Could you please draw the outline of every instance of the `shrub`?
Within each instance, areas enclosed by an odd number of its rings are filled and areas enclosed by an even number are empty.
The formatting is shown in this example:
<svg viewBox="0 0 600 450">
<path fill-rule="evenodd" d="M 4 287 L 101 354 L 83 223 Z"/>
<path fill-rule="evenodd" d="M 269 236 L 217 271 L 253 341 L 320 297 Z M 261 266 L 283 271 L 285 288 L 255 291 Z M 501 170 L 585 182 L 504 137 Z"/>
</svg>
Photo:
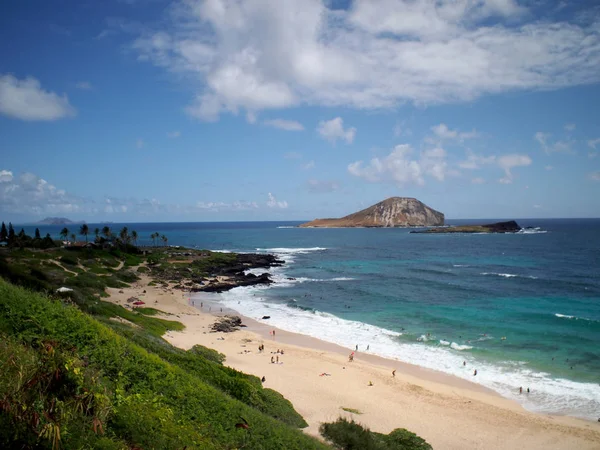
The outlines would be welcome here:
<svg viewBox="0 0 600 450">
<path fill-rule="evenodd" d="M 373 432 L 357 423 L 353 419 L 349 421 L 341 417 L 335 422 L 322 424 L 319 429 L 320 433 L 329 441 L 333 443 L 337 448 L 344 450 L 432 450 L 432 448 L 426 441 L 415 434 L 405 429 L 395 429 L 389 435 Z"/>
</svg>

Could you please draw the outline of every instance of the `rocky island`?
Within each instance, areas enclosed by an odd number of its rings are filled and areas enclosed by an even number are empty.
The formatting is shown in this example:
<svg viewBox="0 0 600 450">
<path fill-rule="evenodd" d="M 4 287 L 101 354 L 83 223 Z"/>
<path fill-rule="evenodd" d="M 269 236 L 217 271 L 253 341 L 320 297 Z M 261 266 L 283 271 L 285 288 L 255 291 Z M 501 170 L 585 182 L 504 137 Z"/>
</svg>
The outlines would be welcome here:
<svg viewBox="0 0 600 450">
<path fill-rule="evenodd" d="M 299 227 L 323 227 L 327 228 L 348 227 L 403 227 L 426 226 L 439 226 L 444 225 L 444 214 L 429 207 L 420 201 L 414 198 L 398 197 L 391 197 L 368 208 L 341 218 L 318 219 L 299 225 Z"/>
<path fill-rule="evenodd" d="M 410 232 L 412 233 L 439 234 L 462 233 L 514 233 L 520 231 L 521 227 L 514 221 L 505 221 L 496 223 L 481 225 L 466 225 L 447 227 L 439 227 L 422 230 L 416 230 Z"/>
</svg>

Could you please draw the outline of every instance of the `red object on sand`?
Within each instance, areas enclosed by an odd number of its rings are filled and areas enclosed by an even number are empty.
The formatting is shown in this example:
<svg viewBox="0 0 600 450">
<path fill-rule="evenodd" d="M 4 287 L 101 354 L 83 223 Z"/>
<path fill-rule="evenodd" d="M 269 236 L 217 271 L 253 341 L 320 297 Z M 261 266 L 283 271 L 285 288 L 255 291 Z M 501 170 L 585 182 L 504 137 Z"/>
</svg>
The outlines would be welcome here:
<svg viewBox="0 0 600 450">
<path fill-rule="evenodd" d="M 138 306 L 140 305 L 144 305 L 146 303 L 142 301 L 137 301 L 132 304 Z"/>
</svg>

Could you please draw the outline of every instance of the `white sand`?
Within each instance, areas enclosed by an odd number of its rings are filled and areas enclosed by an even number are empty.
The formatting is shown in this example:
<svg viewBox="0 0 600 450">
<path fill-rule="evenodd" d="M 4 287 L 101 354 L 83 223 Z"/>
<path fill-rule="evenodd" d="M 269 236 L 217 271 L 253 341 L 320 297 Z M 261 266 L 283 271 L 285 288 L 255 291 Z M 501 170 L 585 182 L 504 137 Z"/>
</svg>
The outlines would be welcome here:
<svg viewBox="0 0 600 450">
<path fill-rule="evenodd" d="M 128 297 L 135 296 L 146 302 L 146 306 L 156 308 L 170 314 L 164 318 L 181 321 L 187 327 L 183 332 L 170 332 L 164 338 L 176 346 L 186 349 L 198 344 L 215 349 L 226 355 L 226 365 L 247 373 L 267 377 L 264 385 L 284 394 L 308 423 L 307 433 L 317 436 L 320 423 L 334 420 L 341 416 L 351 417 L 375 431 L 387 433 L 396 428 L 406 428 L 423 437 L 436 449 L 600 449 L 600 424 L 567 417 L 542 415 L 528 412 L 515 402 L 503 398 L 479 385 L 434 371 L 399 362 L 357 353 L 351 364 L 346 356 L 352 351 L 308 337 L 277 330 L 273 339 L 267 325 L 245 318 L 246 329 L 232 333 L 210 333 L 209 328 L 216 319 L 213 315 L 196 307 L 189 305 L 187 295 L 175 290 L 147 286 L 149 279 L 145 276 L 132 288 L 108 290 L 113 302 L 124 305 Z M 363 414 L 350 414 L 341 407 L 358 409 Z M 271 364 L 271 356 L 279 358 L 279 364 Z M 259 353 L 258 345 L 265 344 L 265 353 Z M 284 350 L 284 355 L 274 353 L 277 349 Z M 397 369 L 395 378 L 390 374 L 393 368 Z"/>
</svg>

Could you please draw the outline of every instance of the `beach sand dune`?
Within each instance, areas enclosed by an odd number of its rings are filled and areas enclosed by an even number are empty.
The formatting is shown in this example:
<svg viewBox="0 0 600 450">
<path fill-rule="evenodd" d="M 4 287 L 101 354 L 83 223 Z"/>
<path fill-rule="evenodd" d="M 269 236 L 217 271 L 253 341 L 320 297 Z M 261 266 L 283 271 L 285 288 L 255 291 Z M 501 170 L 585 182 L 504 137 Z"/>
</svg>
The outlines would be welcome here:
<svg viewBox="0 0 600 450">
<path fill-rule="evenodd" d="M 120 290 L 109 288 L 110 300 L 124 306 L 128 297 L 135 296 L 146 302 L 146 306 L 157 308 L 169 314 L 168 319 L 181 321 L 187 328 L 182 332 L 170 332 L 163 337 L 175 346 L 186 349 L 198 344 L 214 349 L 226 355 L 226 365 L 247 373 L 266 378 L 264 385 L 285 395 L 309 424 L 305 432 L 317 436 L 320 423 L 335 420 L 340 416 L 351 417 L 375 431 L 387 433 L 396 428 L 406 428 L 423 437 L 436 449 L 600 449 L 600 424 L 568 417 L 550 416 L 528 412 L 518 404 L 474 383 L 426 369 L 357 352 L 353 362 L 347 361 L 350 350 L 312 338 L 276 329 L 275 338 L 270 333 L 272 326 L 246 318 L 242 321 L 249 327 L 233 333 L 213 333 L 209 330 L 216 317 L 208 312 L 207 304 L 200 312 L 200 300 L 195 300 L 196 306 L 191 305 L 187 295 L 180 291 L 147 285 L 150 280 L 144 276 L 134 287 Z M 357 409 L 361 414 L 349 413 L 341 408 Z M 212 312 L 220 316 L 220 308 L 213 307 Z M 265 344 L 264 353 L 258 350 L 259 344 Z M 270 362 L 278 356 L 279 364 Z M 396 368 L 395 378 L 390 372 Z"/>
</svg>

